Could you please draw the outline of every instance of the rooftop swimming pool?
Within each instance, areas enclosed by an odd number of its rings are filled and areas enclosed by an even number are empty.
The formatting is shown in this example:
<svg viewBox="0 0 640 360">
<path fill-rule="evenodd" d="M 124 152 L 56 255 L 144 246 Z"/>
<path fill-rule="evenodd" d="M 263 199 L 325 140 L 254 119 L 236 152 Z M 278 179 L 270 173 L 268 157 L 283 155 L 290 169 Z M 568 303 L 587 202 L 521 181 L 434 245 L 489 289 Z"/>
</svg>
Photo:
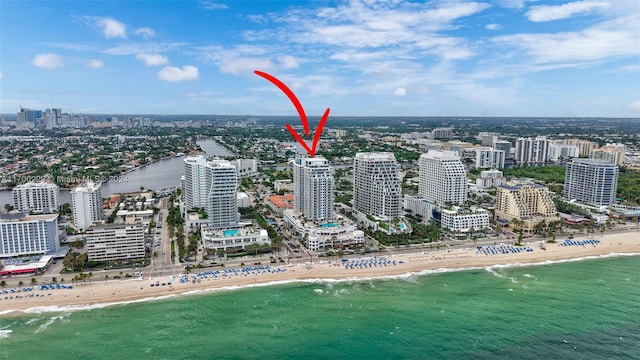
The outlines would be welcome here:
<svg viewBox="0 0 640 360">
<path fill-rule="evenodd" d="M 321 227 L 324 228 L 333 227 L 337 227 L 341 225 L 337 223 L 325 223 L 327 224 L 322 224 Z"/>
<path fill-rule="evenodd" d="M 239 231 L 236 229 L 229 229 L 227 230 L 223 230 L 223 236 L 227 237 L 231 236 L 235 236 L 239 235 Z"/>
</svg>

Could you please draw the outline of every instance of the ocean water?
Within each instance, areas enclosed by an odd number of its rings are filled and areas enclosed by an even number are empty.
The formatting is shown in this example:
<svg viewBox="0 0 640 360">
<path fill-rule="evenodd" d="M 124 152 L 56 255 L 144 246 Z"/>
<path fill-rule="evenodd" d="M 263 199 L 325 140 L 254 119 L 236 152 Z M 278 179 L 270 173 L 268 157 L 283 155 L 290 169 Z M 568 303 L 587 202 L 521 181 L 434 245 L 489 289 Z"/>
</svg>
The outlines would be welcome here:
<svg viewBox="0 0 640 360">
<path fill-rule="evenodd" d="M 524 266 L 504 266 L 458 271 L 443 271 L 386 279 L 334 282 L 323 281 L 285 284 L 192 295 L 94 309 L 25 314 L 18 317 L 0 317 L 0 359 L 380 359 L 640 359 L 640 256 L 616 256 L 587 260 Z"/>
</svg>

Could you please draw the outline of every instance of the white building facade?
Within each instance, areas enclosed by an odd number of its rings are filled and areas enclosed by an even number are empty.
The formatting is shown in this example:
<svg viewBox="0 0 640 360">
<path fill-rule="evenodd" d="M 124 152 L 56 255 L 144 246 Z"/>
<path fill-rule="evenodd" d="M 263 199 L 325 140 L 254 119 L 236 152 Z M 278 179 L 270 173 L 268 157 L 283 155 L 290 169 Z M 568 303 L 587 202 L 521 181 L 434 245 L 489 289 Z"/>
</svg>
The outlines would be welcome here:
<svg viewBox="0 0 640 360">
<path fill-rule="evenodd" d="M 14 206 L 14 210 L 22 212 L 49 213 L 59 210 L 59 190 L 58 186 L 52 183 L 44 182 L 30 182 L 16 186 L 12 190 L 12 194 Z"/>
<path fill-rule="evenodd" d="M 145 256 L 144 226 L 140 218 L 127 223 L 121 224 L 105 224 L 95 225 L 87 229 L 85 233 L 86 245 L 88 260 L 97 262 L 118 261 L 127 261 L 142 260 Z"/>
<path fill-rule="evenodd" d="M 326 159 L 319 157 L 313 158 L 298 158 L 294 160 L 293 168 L 294 200 L 294 209 L 305 216 L 309 219 L 315 221 L 330 220 L 332 217 L 334 198 L 334 180 L 331 167 Z"/>
<path fill-rule="evenodd" d="M 467 199 L 468 186 L 466 176 L 466 171 L 462 163 L 458 154 L 452 151 L 442 151 L 430 150 L 429 152 L 420 156 L 419 161 L 419 195 L 433 204 L 463 204 Z"/>
<path fill-rule="evenodd" d="M 454 232 L 471 232 L 490 228 L 490 221 L 489 214 L 486 209 L 475 208 L 465 211 L 461 211 L 456 206 L 452 209 L 442 209 L 441 214 L 441 227 Z"/>
<path fill-rule="evenodd" d="M 357 153 L 354 159 L 354 173 L 353 202 L 354 210 L 380 218 L 394 218 L 402 215 L 402 200 L 401 181 L 397 166 L 397 162 L 393 153 L 375 152 L 369 153 Z"/>
<path fill-rule="evenodd" d="M 482 147 L 480 148 L 476 148 L 476 158 L 475 167 L 477 168 L 496 169 L 500 169 L 504 168 L 505 158 L 505 152 L 502 150 L 497 150 L 493 148 Z"/>
<path fill-rule="evenodd" d="M 614 203 L 616 195 L 619 172 L 619 167 L 606 160 L 586 159 L 574 159 L 571 163 L 567 164 L 563 196 L 569 200 L 575 200 L 582 204 L 595 205 L 599 206 L 604 205 L 610 205 Z"/>
<path fill-rule="evenodd" d="M 0 257 L 13 257 L 32 254 L 47 254 L 55 252 L 59 249 L 60 243 L 58 232 L 58 214 L 26 215 L 23 213 L 13 213 L 11 214 L 0 215 Z"/>
<path fill-rule="evenodd" d="M 185 171 L 183 185 L 183 200 L 185 209 L 203 208 L 207 214 L 208 225 L 215 228 L 234 226 L 238 223 L 238 210 L 237 187 L 238 176 L 236 168 L 229 161 L 217 159 L 208 161 L 202 156 L 185 158 Z"/>
<path fill-rule="evenodd" d="M 92 222 L 102 220 L 103 215 L 101 185 L 90 182 L 79 186 L 71 190 L 71 196 L 73 215 L 73 221 L 76 229 L 84 230 L 88 229 Z"/>
<path fill-rule="evenodd" d="M 551 142 L 550 140 L 543 136 L 539 136 L 535 138 L 519 138 L 516 140 L 515 153 L 515 161 L 518 163 L 530 164 L 545 163 L 548 159 L 549 146 Z"/>
</svg>

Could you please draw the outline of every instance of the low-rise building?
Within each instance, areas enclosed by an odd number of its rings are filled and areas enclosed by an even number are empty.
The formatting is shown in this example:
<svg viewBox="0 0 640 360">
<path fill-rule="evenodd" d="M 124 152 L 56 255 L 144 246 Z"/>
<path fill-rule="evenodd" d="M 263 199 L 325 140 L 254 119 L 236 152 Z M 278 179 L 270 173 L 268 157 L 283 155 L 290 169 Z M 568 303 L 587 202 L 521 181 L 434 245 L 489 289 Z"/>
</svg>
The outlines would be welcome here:
<svg viewBox="0 0 640 360">
<path fill-rule="evenodd" d="M 455 207 L 447 209 L 441 209 L 441 227 L 449 230 L 453 232 L 461 232 L 466 233 L 490 228 L 490 220 L 488 211 L 484 209 L 478 208 L 463 209 L 459 207 Z"/>
<path fill-rule="evenodd" d="M 252 224 L 240 223 L 236 227 L 224 228 L 215 228 L 203 226 L 201 231 L 202 237 L 202 243 L 205 249 L 217 252 L 236 252 L 244 250 L 248 246 L 253 244 L 260 245 L 267 245 L 271 244 L 267 231 L 263 229 L 255 228 Z"/>
<path fill-rule="evenodd" d="M 336 215 L 331 221 L 314 222 L 306 219 L 303 215 L 292 210 L 286 210 L 282 213 L 286 225 L 303 240 L 308 250 L 313 251 L 320 251 L 327 248 L 343 248 L 347 246 L 360 246 L 364 244 L 364 233 L 357 229 L 356 225 L 348 219 Z"/>
</svg>

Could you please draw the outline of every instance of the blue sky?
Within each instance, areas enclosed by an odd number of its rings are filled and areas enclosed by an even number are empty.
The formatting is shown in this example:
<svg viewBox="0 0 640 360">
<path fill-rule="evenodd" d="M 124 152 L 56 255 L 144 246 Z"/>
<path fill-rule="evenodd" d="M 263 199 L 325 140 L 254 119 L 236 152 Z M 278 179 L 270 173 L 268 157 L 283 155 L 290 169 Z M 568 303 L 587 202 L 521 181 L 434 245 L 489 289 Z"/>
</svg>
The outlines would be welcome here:
<svg viewBox="0 0 640 360">
<path fill-rule="evenodd" d="M 328 106 L 332 116 L 605 116 L 617 117 L 640 116 L 640 0 L 533 1 L 523 0 L 467 1 L 403 1 L 399 0 L 305 1 L 0 1 L 0 6 L 0 113 L 16 113 L 21 105 L 33 109 L 60 107 L 66 112 L 108 113 L 297 115 L 293 106 L 280 90 L 252 72 L 259 69 L 280 79 L 295 92 L 309 116 L 320 116 Z"/>
</svg>

